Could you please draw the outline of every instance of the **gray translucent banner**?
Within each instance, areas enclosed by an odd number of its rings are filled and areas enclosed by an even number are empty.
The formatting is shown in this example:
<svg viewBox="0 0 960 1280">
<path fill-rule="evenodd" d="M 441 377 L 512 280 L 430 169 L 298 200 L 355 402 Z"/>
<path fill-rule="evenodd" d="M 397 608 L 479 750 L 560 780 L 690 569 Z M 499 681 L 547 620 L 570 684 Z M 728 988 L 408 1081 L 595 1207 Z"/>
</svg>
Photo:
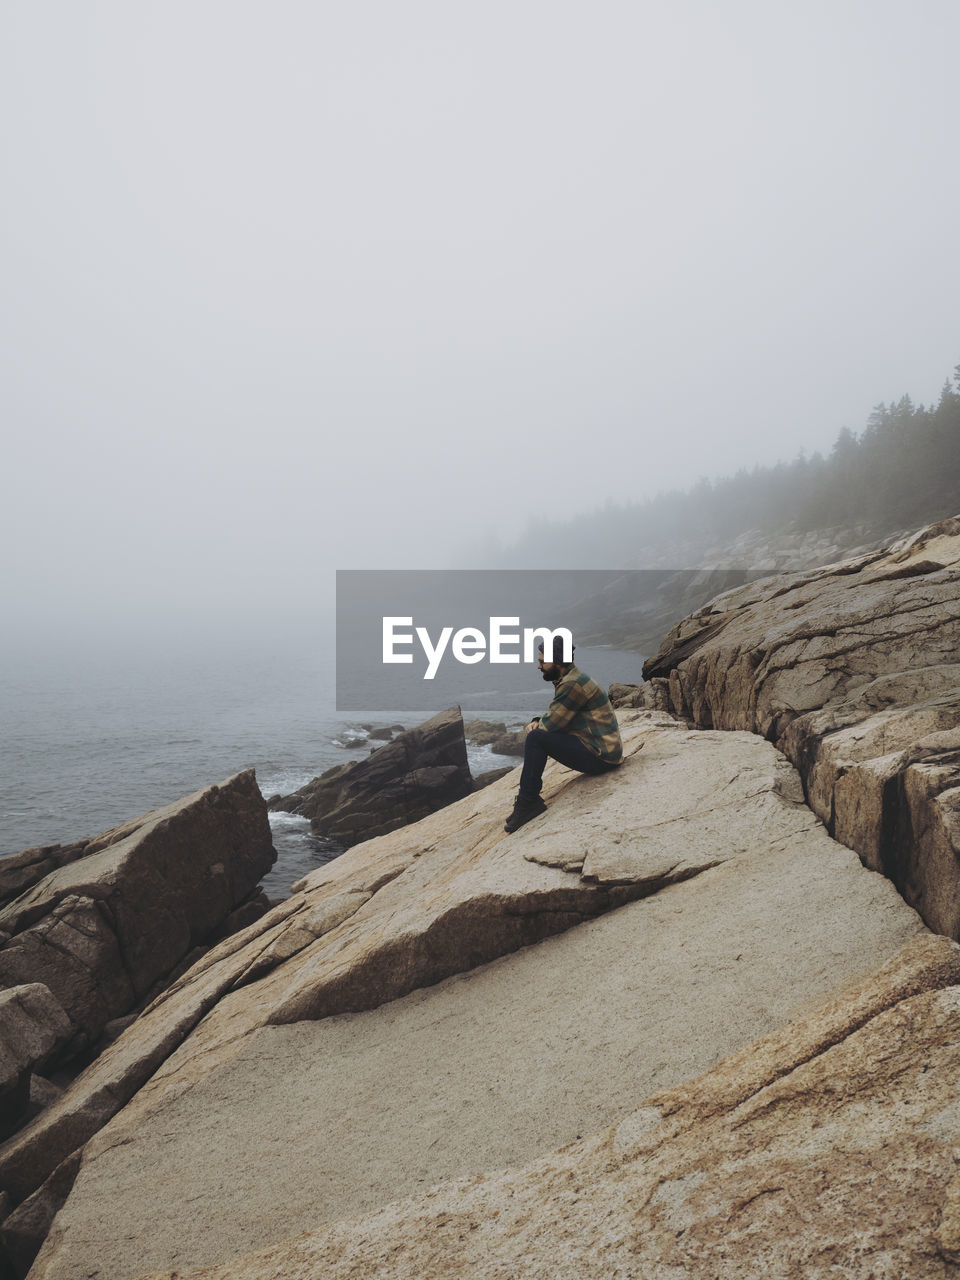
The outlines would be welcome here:
<svg viewBox="0 0 960 1280">
<path fill-rule="evenodd" d="M 614 681 L 639 684 L 643 659 L 655 653 L 663 636 L 676 621 L 714 595 L 757 575 L 740 570 L 698 571 L 654 570 L 538 570 L 358 571 L 337 571 L 337 710 L 374 713 L 434 712 L 459 702 L 467 719 L 531 715 L 548 694 L 531 651 L 536 645 L 538 628 L 565 629 L 573 636 L 575 663 L 605 686 Z"/>
</svg>

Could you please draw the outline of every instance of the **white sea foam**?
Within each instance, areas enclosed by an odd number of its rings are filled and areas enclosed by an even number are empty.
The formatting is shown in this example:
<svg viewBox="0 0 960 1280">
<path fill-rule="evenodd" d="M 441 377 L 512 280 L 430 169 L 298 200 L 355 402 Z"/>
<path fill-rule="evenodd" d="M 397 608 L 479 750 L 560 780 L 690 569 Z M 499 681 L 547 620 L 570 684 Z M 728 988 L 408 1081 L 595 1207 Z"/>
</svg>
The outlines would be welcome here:
<svg viewBox="0 0 960 1280">
<path fill-rule="evenodd" d="M 329 765 L 323 764 L 311 771 L 297 770 L 263 770 L 262 774 L 258 774 L 258 781 L 262 794 L 267 798 L 276 795 L 287 796 L 297 791 L 318 776 Z"/>
<path fill-rule="evenodd" d="M 271 811 L 268 816 L 271 828 L 294 831 L 299 830 L 309 831 L 310 827 L 310 819 L 299 814 L 295 814 L 284 811 Z"/>
<path fill-rule="evenodd" d="M 469 766 L 474 775 L 497 768 L 520 765 L 521 761 L 519 757 L 503 755 L 493 751 L 489 744 L 479 745 L 468 744 L 467 753 Z"/>
</svg>

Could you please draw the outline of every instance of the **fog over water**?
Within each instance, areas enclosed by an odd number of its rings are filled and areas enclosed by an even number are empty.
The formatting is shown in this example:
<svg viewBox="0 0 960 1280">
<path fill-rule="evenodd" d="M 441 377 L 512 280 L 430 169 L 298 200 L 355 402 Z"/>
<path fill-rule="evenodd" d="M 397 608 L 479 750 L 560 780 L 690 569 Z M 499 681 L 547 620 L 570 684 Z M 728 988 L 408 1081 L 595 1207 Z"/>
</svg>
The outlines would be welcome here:
<svg viewBox="0 0 960 1280">
<path fill-rule="evenodd" d="M 34 757 L 52 764 L 44 795 L 58 792 L 58 691 L 91 688 L 114 659 L 143 671 L 132 706 L 152 688 L 159 723 L 193 684 L 178 675 L 195 657 L 238 673 L 319 655 L 303 691 L 311 705 L 332 694 L 317 674 L 329 659 L 335 569 L 482 566 L 494 547 L 523 538 L 525 567 L 538 567 L 537 520 L 634 499 L 830 446 L 843 425 L 859 431 L 878 400 L 932 400 L 960 357 L 957 144 L 960 9 L 950 0 L 862 0 L 545 3 L 321 2 L 39 0 L 4 6 L 0 19 L 0 153 L 2 161 L 0 332 L 2 695 L 18 740 L 15 781 Z M 117 699 L 92 730 L 109 738 Z M 57 839 L 82 834 L 52 815 Z"/>
</svg>

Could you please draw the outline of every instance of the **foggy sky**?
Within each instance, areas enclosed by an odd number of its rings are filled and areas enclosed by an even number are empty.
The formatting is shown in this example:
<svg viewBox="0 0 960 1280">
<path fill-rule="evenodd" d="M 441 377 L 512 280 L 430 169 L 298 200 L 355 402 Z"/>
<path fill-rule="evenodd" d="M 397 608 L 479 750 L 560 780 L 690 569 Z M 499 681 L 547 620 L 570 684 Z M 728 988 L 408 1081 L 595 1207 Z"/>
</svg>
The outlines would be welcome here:
<svg viewBox="0 0 960 1280">
<path fill-rule="evenodd" d="M 332 591 L 332 568 L 435 567 L 468 560 L 494 534 L 511 541 L 539 512 L 572 513 L 830 446 L 842 425 L 860 431 L 873 404 L 905 393 L 928 403 L 960 359 L 957 144 L 960 8 L 951 0 L 698 0 L 617 2 L 324 0 L 9 0 L 0 11 L 0 91 L 3 173 L 0 407 L 5 435 L 2 493 L 4 600 L 11 630 L 70 624 L 92 634 L 119 618 L 169 616 L 185 621 L 261 608 L 292 611 Z"/>
</svg>

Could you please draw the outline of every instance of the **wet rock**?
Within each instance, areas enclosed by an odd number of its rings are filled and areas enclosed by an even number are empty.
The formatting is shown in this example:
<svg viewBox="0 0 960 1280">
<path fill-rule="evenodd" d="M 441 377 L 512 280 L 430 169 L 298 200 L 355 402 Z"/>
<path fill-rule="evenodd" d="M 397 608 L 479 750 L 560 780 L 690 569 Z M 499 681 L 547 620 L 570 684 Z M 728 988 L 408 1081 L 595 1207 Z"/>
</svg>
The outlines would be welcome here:
<svg viewBox="0 0 960 1280">
<path fill-rule="evenodd" d="M 309 817 L 315 830 L 347 847 L 407 825 L 467 795 L 472 789 L 460 708 L 451 708 L 384 744 L 364 760 L 332 768 L 296 792 L 271 803 L 272 808 Z"/>
<path fill-rule="evenodd" d="M 510 765 L 505 767 L 489 770 L 478 775 L 474 778 L 473 791 L 478 791 L 512 772 Z"/>
<path fill-rule="evenodd" d="M 464 733 L 467 740 L 477 745 L 488 745 L 495 739 L 507 733 L 507 725 L 503 722 L 496 722 L 479 719 L 475 719 L 464 723 Z"/>
<path fill-rule="evenodd" d="M 465 735 L 467 740 L 479 745 L 489 745 L 495 754 L 523 756 L 525 733 L 521 730 L 510 730 L 505 723 L 482 720 L 472 720 L 465 725 Z"/>
</svg>

